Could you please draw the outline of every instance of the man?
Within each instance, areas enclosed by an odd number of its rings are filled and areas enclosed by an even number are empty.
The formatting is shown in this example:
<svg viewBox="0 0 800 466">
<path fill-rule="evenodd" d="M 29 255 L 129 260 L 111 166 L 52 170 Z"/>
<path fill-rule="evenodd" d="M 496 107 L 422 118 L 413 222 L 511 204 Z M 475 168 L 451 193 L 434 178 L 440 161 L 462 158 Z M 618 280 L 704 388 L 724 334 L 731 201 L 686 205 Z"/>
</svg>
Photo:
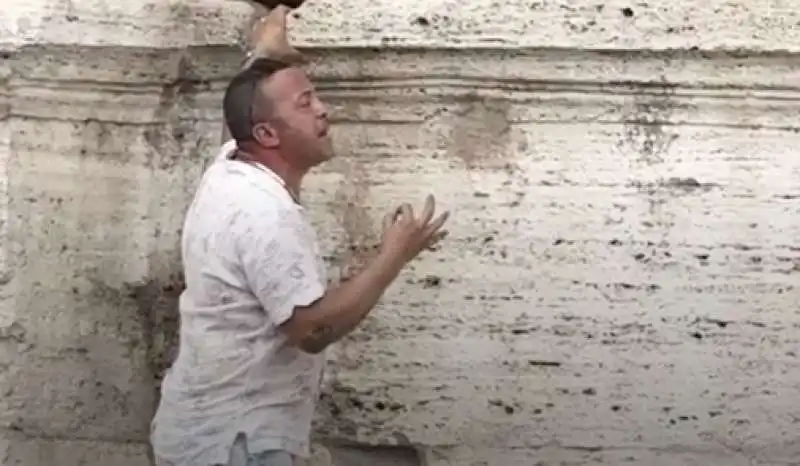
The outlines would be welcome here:
<svg viewBox="0 0 800 466">
<path fill-rule="evenodd" d="M 218 160 L 206 171 L 187 214 L 183 230 L 182 249 L 187 288 L 180 298 L 180 346 L 178 356 L 163 383 L 161 402 L 153 422 L 152 442 L 157 466 L 293 466 L 295 458 L 308 456 L 311 423 L 319 390 L 325 348 L 354 329 L 371 310 L 407 262 L 442 239 L 447 212 L 434 220 L 434 200 L 430 196 L 419 216 L 406 203 L 385 217 L 382 244 L 378 256 L 354 277 L 336 287 L 326 288 L 325 273 L 314 234 L 301 201 L 301 183 L 309 169 L 333 157 L 327 112 L 302 68 L 267 59 L 258 59 L 232 80 L 224 96 L 224 118 L 235 143 L 226 144 Z"/>
</svg>

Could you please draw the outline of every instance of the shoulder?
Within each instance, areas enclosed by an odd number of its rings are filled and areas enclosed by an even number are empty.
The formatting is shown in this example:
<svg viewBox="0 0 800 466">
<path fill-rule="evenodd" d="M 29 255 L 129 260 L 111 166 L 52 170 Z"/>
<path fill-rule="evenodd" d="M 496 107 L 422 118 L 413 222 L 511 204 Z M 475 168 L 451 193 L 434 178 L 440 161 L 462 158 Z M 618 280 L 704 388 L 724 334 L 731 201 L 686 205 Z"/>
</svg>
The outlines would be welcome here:
<svg viewBox="0 0 800 466">
<path fill-rule="evenodd" d="M 216 237 L 215 244 L 230 243 L 240 249 L 245 244 L 249 245 L 246 249 L 252 248 L 254 242 L 265 243 L 274 242 L 291 235 L 301 221 L 298 212 L 268 186 L 254 174 L 246 172 L 250 167 L 234 162 L 221 162 L 210 168 L 204 178 L 187 215 L 187 220 L 184 226 L 185 233 L 205 232 Z"/>
<path fill-rule="evenodd" d="M 229 219 L 229 224 L 223 228 L 231 233 L 233 237 L 249 242 L 257 241 L 272 242 L 287 242 L 302 236 L 306 222 L 303 212 L 293 204 L 285 200 L 281 193 L 277 193 L 272 189 L 263 185 L 263 180 L 258 180 L 262 183 L 248 184 L 238 187 L 233 191 L 228 191 L 223 199 L 218 200 L 226 205 L 226 215 L 220 215 L 219 219 Z"/>
<path fill-rule="evenodd" d="M 223 205 L 229 209 L 237 211 L 261 213 L 266 212 L 291 210 L 283 197 L 282 188 L 276 183 L 271 183 L 258 173 L 257 169 L 244 163 L 225 160 L 211 166 L 205 175 L 200 188 L 201 194 L 205 202 L 212 202 Z"/>
</svg>

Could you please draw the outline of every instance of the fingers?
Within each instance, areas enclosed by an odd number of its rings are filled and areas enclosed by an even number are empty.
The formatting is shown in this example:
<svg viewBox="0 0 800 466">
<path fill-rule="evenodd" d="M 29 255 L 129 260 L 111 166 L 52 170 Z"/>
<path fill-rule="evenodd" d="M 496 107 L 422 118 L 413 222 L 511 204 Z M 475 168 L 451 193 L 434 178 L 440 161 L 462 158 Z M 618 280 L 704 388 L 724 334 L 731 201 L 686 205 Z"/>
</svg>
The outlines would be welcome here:
<svg viewBox="0 0 800 466">
<path fill-rule="evenodd" d="M 384 217 L 382 223 L 384 234 L 384 247 L 388 245 L 397 249 L 407 263 L 423 250 L 433 250 L 439 242 L 448 235 L 447 231 L 442 229 L 450 214 L 447 210 L 431 221 L 435 210 L 435 200 L 433 196 L 428 195 L 426 201 L 419 218 L 415 218 L 412 206 L 408 203 L 403 203 Z"/>
<path fill-rule="evenodd" d="M 284 3 L 281 3 L 278 5 L 272 10 L 273 12 L 277 11 L 280 15 L 284 17 L 284 21 L 286 17 L 290 12 L 291 12 L 292 8 Z"/>
<path fill-rule="evenodd" d="M 426 198 L 425 205 L 422 214 L 420 218 L 420 223 L 423 225 L 427 225 L 431 220 L 435 211 L 435 198 L 429 194 Z"/>
<path fill-rule="evenodd" d="M 427 226 L 426 231 L 427 235 L 432 235 L 438 232 L 443 226 L 449 217 L 449 211 L 446 211 L 443 213 Z"/>
<path fill-rule="evenodd" d="M 254 17 L 252 23 L 249 40 L 250 44 L 257 44 L 263 34 L 266 20 L 266 14 L 262 15 L 257 15 L 257 17 Z"/>
<path fill-rule="evenodd" d="M 414 216 L 413 209 L 409 203 L 403 203 L 398 209 L 395 215 L 395 221 L 401 221 L 408 222 L 414 220 Z"/>
<path fill-rule="evenodd" d="M 397 209 L 388 213 L 384 216 L 382 223 L 382 228 L 384 232 L 388 230 L 394 223 L 397 216 L 399 212 L 399 209 Z"/>
<path fill-rule="evenodd" d="M 271 27 L 282 30 L 286 32 L 287 16 L 291 10 L 286 5 L 280 4 L 268 12 L 267 15 L 262 18 L 262 21 Z"/>
<path fill-rule="evenodd" d="M 263 17 L 272 9 L 267 5 L 257 1 L 250 4 L 253 6 L 253 15 L 257 17 Z"/>
<path fill-rule="evenodd" d="M 287 20 L 287 15 L 291 10 L 288 6 L 280 4 L 263 16 L 256 23 L 251 41 L 253 45 L 255 55 L 285 62 L 294 65 L 303 65 L 309 62 L 306 56 L 295 49 L 289 42 Z"/>
<path fill-rule="evenodd" d="M 446 230 L 441 230 L 434 233 L 428 240 L 426 246 L 426 250 L 436 250 L 439 242 L 447 237 L 450 233 Z"/>
<path fill-rule="evenodd" d="M 282 6 L 279 6 L 272 10 L 265 16 L 261 18 L 259 27 L 264 31 L 264 35 L 268 40 L 279 43 L 282 45 L 285 41 L 288 45 L 287 30 L 287 14 L 289 10 Z M 278 44 L 269 44 L 273 46 Z"/>
<path fill-rule="evenodd" d="M 449 211 L 446 211 L 438 216 L 435 220 L 431 221 L 435 210 L 435 198 L 430 194 L 426 199 L 426 203 L 420 218 L 417 221 L 414 217 L 414 212 L 412 206 L 407 203 L 401 204 L 395 211 L 391 212 L 384 217 L 382 224 L 384 230 L 388 229 L 393 223 L 413 221 L 425 236 L 429 236 L 441 229 L 449 217 Z"/>
</svg>

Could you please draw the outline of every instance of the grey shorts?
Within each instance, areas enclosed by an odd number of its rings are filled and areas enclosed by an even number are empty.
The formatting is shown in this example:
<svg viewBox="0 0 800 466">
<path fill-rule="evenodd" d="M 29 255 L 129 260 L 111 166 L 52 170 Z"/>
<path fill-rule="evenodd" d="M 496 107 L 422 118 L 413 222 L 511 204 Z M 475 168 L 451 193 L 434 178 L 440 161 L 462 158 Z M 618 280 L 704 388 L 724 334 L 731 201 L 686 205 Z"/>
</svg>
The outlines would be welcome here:
<svg viewBox="0 0 800 466">
<path fill-rule="evenodd" d="M 216 465 L 219 466 L 294 466 L 294 460 L 292 455 L 284 451 L 276 450 L 253 453 L 248 451 L 246 436 L 240 434 L 236 438 L 230 452 L 229 462 L 225 465 Z"/>
</svg>

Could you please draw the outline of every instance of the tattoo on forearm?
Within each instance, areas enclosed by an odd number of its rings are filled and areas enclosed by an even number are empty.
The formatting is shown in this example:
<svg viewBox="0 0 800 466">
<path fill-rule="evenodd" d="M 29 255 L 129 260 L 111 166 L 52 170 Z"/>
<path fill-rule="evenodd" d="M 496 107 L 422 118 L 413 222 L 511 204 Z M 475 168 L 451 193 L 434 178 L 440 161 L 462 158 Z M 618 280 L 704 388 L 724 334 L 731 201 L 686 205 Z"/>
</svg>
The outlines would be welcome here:
<svg viewBox="0 0 800 466">
<path fill-rule="evenodd" d="M 308 352 L 314 354 L 322 352 L 325 348 L 338 339 L 338 336 L 333 327 L 326 325 L 317 327 L 317 328 L 301 341 L 301 347 Z"/>
</svg>

